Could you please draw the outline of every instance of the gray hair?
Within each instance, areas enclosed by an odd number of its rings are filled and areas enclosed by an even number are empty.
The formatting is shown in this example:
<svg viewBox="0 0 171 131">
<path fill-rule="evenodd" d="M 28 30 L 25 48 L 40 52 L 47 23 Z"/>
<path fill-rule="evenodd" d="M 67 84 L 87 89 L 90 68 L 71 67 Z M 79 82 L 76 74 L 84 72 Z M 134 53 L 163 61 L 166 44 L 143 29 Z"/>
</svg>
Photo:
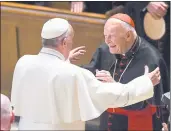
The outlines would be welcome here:
<svg viewBox="0 0 171 131">
<path fill-rule="evenodd" d="M 70 35 L 71 31 L 71 30 L 69 27 L 68 29 L 65 33 L 58 37 L 50 39 L 46 39 L 42 38 L 42 44 L 44 47 L 48 46 L 55 47 L 59 44 L 65 39 L 63 38 L 66 38 Z"/>
</svg>

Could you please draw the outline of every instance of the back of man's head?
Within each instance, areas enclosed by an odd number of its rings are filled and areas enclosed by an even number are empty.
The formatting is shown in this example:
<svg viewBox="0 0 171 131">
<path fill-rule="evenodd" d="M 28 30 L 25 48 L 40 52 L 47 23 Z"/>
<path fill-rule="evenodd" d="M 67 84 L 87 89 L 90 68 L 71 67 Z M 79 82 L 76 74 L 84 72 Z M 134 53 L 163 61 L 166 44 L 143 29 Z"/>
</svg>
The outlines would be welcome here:
<svg viewBox="0 0 171 131">
<path fill-rule="evenodd" d="M 43 47 L 44 46 L 48 46 L 55 47 L 63 42 L 64 38 L 66 38 L 71 32 L 71 26 L 67 20 L 60 18 L 55 18 L 48 20 L 43 26 L 41 34 L 42 40 Z"/>
<path fill-rule="evenodd" d="M 48 20 L 43 26 L 41 34 L 43 47 L 50 48 L 51 48 L 61 53 L 65 58 L 66 59 L 68 59 L 69 53 L 72 48 L 73 43 L 74 31 L 72 27 L 67 20 L 60 18 L 55 18 Z"/>
<path fill-rule="evenodd" d="M 10 130 L 12 121 L 12 109 L 10 105 L 10 101 L 8 97 L 2 94 L 1 95 L 1 130 Z"/>
</svg>

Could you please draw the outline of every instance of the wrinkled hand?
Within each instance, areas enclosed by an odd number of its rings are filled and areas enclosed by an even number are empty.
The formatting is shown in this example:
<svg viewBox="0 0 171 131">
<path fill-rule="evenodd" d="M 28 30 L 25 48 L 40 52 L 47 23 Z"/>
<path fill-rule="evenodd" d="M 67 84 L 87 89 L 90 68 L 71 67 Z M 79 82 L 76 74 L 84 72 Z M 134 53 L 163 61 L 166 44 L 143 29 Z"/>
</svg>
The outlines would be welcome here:
<svg viewBox="0 0 171 131">
<path fill-rule="evenodd" d="M 109 71 L 102 70 L 100 71 L 96 70 L 96 78 L 101 81 L 104 82 L 115 82 L 111 75 Z"/>
<path fill-rule="evenodd" d="M 83 12 L 84 8 L 84 2 L 80 2 L 82 1 L 78 2 L 71 2 L 71 12 L 79 13 Z"/>
<path fill-rule="evenodd" d="M 163 129 L 162 127 L 162 131 L 169 131 L 168 128 L 167 124 L 166 123 L 162 123 Z"/>
<path fill-rule="evenodd" d="M 163 2 L 150 2 L 147 6 L 147 8 L 148 12 L 152 15 L 154 19 L 159 19 L 166 15 L 168 7 L 168 5 Z"/>
<path fill-rule="evenodd" d="M 153 83 L 153 87 L 154 86 L 160 83 L 160 79 L 161 79 L 159 67 L 158 67 L 153 71 L 149 73 L 149 69 L 148 66 L 145 66 L 145 73 L 143 74 L 147 75 L 148 75 L 148 76 L 152 82 Z"/>
<path fill-rule="evenodd" d="M 85 46 L 81 46 L 76 48 L 75 47 L 72 51 L 71 49 L 68 59 L 69 57 L 69 60 L 71 63 L 80 59 L 80 56 L 84 55 L 85 51 L 86 53 Z"/>
</svg>

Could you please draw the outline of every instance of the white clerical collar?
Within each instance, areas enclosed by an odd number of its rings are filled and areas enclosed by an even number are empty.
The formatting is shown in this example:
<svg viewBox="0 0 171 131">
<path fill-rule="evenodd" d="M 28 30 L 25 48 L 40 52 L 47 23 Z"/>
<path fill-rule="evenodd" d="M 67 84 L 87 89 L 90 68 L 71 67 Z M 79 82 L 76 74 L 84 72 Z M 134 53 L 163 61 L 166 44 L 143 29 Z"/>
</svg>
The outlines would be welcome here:
<svg viewBox="0 0 171 131">
<path fill-rule="evenodd" d="M 41 53 L 43 53 L 49 55 L 55 56 L 59 58 L 60 59 L 65 61 L 65 58 L 60 52 L 50 48 L 47 48 L 43 47 L 40 52 Z"/>
</svg>

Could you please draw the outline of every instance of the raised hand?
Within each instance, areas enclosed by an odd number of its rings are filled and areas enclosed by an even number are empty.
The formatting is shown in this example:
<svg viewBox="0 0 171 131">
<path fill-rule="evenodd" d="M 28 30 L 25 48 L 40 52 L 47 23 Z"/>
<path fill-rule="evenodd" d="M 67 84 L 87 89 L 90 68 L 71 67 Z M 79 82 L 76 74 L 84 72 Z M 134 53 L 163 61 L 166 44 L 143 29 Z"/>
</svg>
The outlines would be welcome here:
<svg viewBox="0 0 171 131">
<path fill-rule="evenodd" d="M 80 59 L 80 56 L 84 55 L 86 51 L 85 48 L 85 46 L 81 46 L 76 48 L 75 47 L 72 51 L 71 49 L 68 59 L 69 57 L 69 60 L 71 63 L 76 61 Z"/>
<path fill-rule="evenodd" d="M 152 82 L 153 83 L 153 87 L 154 86 L 160 83 L 160 79 L 161 79 L 159 67 L 158 67 L 153 71 L 149 73 L 149 69 L 148 66 L 145 66 L 145 71 L 144 75 L 148 75 L 148 76 Z"/>
</svg>

